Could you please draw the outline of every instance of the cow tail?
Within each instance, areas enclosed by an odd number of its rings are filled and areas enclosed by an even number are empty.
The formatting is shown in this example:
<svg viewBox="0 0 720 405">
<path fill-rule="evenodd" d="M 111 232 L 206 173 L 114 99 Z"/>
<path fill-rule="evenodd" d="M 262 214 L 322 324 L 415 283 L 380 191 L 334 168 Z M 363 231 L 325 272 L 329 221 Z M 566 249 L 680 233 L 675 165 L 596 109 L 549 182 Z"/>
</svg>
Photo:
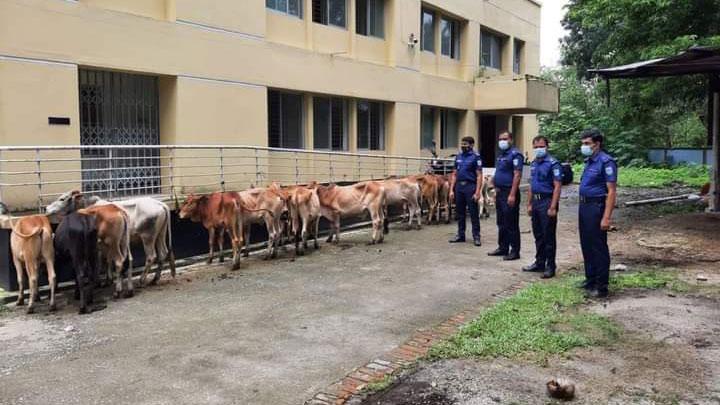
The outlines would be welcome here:
<svg viewBox="0 0 720 405">
<path fill-rule="evenodd" d="M 170 267 L 172 277 L 175 278 L 176 274 L 175 264 L 175 260 L 173 248 L 172 233 L 172 216 L 170 211 L 167 206 L 162 206 L 166 214 L 166 223 L 167 243 L 166 247 L 167 251 L 165 255 L 166 258 Z"/>
<path fill-rule="evenodd" d="M 130 248 L 130 241 L 129 222 L 129 218 L 126 212 L 122 211 L 122 216 L 124 220 L 123 234 L 123 238 L 125 241 L 125 249 L 126 258 L 128 261 L 128 278 L 131 279 L 132 275 L 133 268 L 132 261 L 133 261 L 132 254 Z"/>
<path fill-rule="evenodd" d="M 24 239 L 29 239 L 39 234 L 41 234 L 42 230 L 42 226 L 29 234 L 25 234 L 23 233 L 16 227 L 17 223 L 13 224 L 11 218 L 11 224 L 12 232 Z"/>
</svg>

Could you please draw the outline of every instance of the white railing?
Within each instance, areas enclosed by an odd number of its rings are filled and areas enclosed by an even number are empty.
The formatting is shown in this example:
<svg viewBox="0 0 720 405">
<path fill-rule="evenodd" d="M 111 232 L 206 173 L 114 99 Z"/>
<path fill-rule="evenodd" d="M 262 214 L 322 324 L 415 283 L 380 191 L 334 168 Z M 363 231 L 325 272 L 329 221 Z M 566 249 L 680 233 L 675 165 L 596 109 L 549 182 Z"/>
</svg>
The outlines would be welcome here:
<svg viewBox="0 0 720 405">
<path fill-rule="evenodd" d="M 37 210 L 41 212 L 46 205 L 64 192 L 77 189 L 115 199 L 146 194 L 161 199 L 169 199 L 176 195 L 223 190 L 238 190 L 275 181 L 285 184 L 348 182 L 385 178 L 389 176 L 404 176 L 428 171 L 432 167 L 430 158 L 275 148 L 237 145 L 164 145 L 74 146 L 0 146 L 0 199 L 14 211 Z M 442 172 L 449 159 L 436 159 Z"/>
</svg>

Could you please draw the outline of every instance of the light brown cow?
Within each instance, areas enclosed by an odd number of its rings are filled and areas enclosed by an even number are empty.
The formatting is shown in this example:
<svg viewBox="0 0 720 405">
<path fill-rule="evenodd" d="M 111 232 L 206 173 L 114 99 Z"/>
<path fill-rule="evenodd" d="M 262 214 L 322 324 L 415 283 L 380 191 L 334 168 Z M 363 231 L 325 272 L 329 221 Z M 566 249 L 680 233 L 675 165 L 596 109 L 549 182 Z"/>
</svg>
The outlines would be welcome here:
<svg viewBox="0 0 720 405">
<path fill-rule="evenodd" d="M 194 222 L 200 222 L 207 229 L 209 236 L 209 251 L 207 263 L 211 264 L 214 258 L 214 246 L 217 235 L 219 249 L 219 261 L 224 263 L 224 235 L 227 231 L 230 235 L 233 254 L 232 265 L 233 270 L 238 269 L 240 264 L 239 247 L 240 243 L 241 225 L 239 220 L 238 211 L 243 209 L 242 200 L 234 193 L 215 192 L 211 194 L 199 195 L 190 194 L 180 209 L 179 218 L 183 219 L 188 218 Z"/>
<path fill-rule="evenodd" d="M 243 252 L 243 256 L 247 257 L 249 254 L 249 248 L 251 225 L 255 223 L 265 224 L 268 233 L 267 252 L 266 259 L 276 257 L 282 236 L 282 229 L 281 218 L 287 210 L 286 200 L 289 198 L 287 193 L 283 191 L 278 184 L 273 183 L 267 188 L 254 188 L 233 194 L 243 201 L 246 213 L 241 220 L 241 227 L 244 231 L 243 238 L 244 243 Z"/>
<path fill-rule="evenodd" d="M 130 249 L 130 227 L 128 215 L 126 211 L 114 204 L 97 205 L 77 210 L 78 214 L 94 216 L 96 222 L 99 251 L 106 261 L 107 267 L 108 280 L 115 280 L 114 298 L 119 298 L 123 292 L 123 279 L 122 274 L 125 261 L 128 260 L 129 265 L 126 277 L 127 287 L 124 297 L 132 297 L 134 293 L 132 278 L 133 261 Z"/>
<path fill-rule="evenodd" d="M 408 217 L 407 227 L 412 227 L 413 219 L 417 220 L 417 229 L 420 229 L 422 224 L 422 213 L 420 205 L 420 186 L 416 178 L 411 177 L 385 179 L 383 183 L 386 193 L 386 207 L 393 206 L 400 206 L 407 209 Z M 386 210 L 384 226 L 387 232 L 387 212 Z"/>
<path fill-rule="evenodd" d="M 489 208 L 495 205 L 495 196 L 494 181 L 494 177 L 490 175 L 485 175 L 483 178 L 483 182 L 481 190 L 481 198 L 478 202 L 479 206 L 479 215 L 481 219 L 490 217 L 490 213 Z"/>
<path fill-rule="evenodd" d="M 432 174 L 427 174 L 421 175 L 414 176 L 420 185 L 421 193 L 421 207 L 423 202 L 427 202 L 428 210 L 427 223 L 430 224 L 435 213 L 438 208 L 438 204 L 439 186 L 437 178 Z"/>
<path fill-rule="evenodd" d="M 315 249 L 319 249 L 319 244 L 317 239 L 319 231 L 319 223 L 321 215 L 320 203 L 317 191 L 318 184 L 313 181 L 310 185 L 304 186 L 290 186 L 285 189 L 289 196 L 288 201 L 288 207 L 292 230 L 295 241 L 295 250 L 297 255 L 304 255 L 307 248 L 309 235 L 311 231 L 314 239 L 314 245 Z"/>
<path fill-rule="evenodd" d="M 34 215 L 21 218 L 13 225 L 10 241 L 14 264 L 16 269 L 19 288 L 17 303 L 18 307 L 24 305 L 24 291 L 23 276 L 26 271 L 30 292 L 27 313 L 33 313 L 35 309 L 35 299 L 39 300 L 38 279 L 40 265 L 44 262 L 47 269 L 50 292 L 50 311 L 56 310 L 55 297 L 56 276 L 54 268 L 54 253 L 52 229 L 47 217 L 43 215 Z"/>
<path fill-rule="evenodd" d="M 384 239 L 383 225 L 384 221 L 384 210 L 386 202 L 386 194 L 382 182 L 376 181 L 369 181 L 347 186 L 338 186 L 334 184 L 327 186 L 318 186 L 317 191 L 322 215 L 330 221 L 332 228 L 331 234 L 326 241 L 339 243 L 340 223 L 341 217 L 360 216 L 369 211 L 372 222 L 372 243 L 382 243 Z"/>
<path fill-rule="evenodd" d="M 451 219 L 450 185 L 451 177 L 454 176 L 454 171 L 452 174 L 444 175 L 435 175 L 438 182 L 438 208 L 436 212 L 436 219 L 439 223 L 442 215 L 442 211 L 445 210 L 445 224 L 450 223 Z"/>
</svg>

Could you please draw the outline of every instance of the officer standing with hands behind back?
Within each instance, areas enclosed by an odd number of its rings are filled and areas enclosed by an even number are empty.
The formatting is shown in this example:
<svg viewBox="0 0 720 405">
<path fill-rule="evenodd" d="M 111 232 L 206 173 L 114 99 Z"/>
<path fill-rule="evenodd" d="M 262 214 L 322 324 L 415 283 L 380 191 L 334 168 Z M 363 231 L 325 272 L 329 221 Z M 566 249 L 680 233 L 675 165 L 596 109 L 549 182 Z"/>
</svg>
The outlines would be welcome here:
<svg viewBox="0 0 720 405">
<path fill-rule="evenodd" d="M 460 243 L 465 242 L 466 218 L 466 210 L 469 210 L 472 229 L 473 242 L 475 246 L 481 246 L 478 204 L 481 194 L 483 177 L 482 174 L 482 161 L 480 155 L 475 152 L 473 148 L 475 142 L 474 138 L 468 136 L 461 139 L 461 153 L 456 156 L 454 176 L 451 176 L 450 191 L 450 200 L 454 198 L 456 206 L 456 212 L 458 223 L 458 232 L 456 236 L 448 242 L 453 243 Z"/>
<path fill-rule="evenodd" d="M 536 251 L 535 262 L 529 266 L 523 267 L 522 271 L 543 273 L 542 278 L 551 278 L 555 276 L 556 270 L 556 233 L 558 209 L 562 184 L 562 170 L 560 162 L 548 154 L 549 140 L 543 136 L 536 136 L 533 140 L 533 146 L 535 158 L 531 165 L 530 184 L 528 191 L 528 213 L 531 217 L 533 234 L 535 239 Z"/>
<path fill-rule="evenodd" d="M 585 130 L 581 135 L 581 152 L 586 159 L 579 190 L 579 229 L 586 279 L 581 286 L 586 289 L 589 296 L 596 298 L 608 297 L 610 256 L 607 241 L 607 233 L 610 227 L 611 218 L 616 202 L 616 186 L 618 175 L 617 164 L 612 157 L 602 150 L 604 138 L 601 132 L 597 129 Z"/>
<path fill-rule="evenodd" d="M 487 255 L 492 256 L 503 256 L 503 260 L 518 260 L 520 256 L 520 242 L 519 217 L 520 194 L 519 189 L 524 162 L 524 157 L 520 151 L 513 147 L 513 135 L 508 130 L 499 135 L 498 145 L 501 152 L 497 160 L 494 181 L 496 192 L 496 211 L 498 231 L 498 248 Z"/>
</svg>

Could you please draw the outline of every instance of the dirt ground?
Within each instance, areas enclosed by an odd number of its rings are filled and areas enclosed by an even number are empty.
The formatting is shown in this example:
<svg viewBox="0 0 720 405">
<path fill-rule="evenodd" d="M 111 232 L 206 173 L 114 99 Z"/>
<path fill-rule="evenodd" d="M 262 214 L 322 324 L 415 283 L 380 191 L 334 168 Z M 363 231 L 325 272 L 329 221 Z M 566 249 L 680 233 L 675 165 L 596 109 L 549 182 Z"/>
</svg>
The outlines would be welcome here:
<svg viewBox="0 0 720 405">
<path fill-rule="evenodd" d="M 448 360 L 421 364 L 416 370 L 404 376 L 388 390 L 363 398 L 355 398 L 352 403 L 367 405 L 398 405 L 425 404 L 429 405 L 532 404 L 556 403 L 546 395 L 545 382 L 557 377 L 568 378 L 576 384 L 577 396 L 573 403 L 594 404 L 720 404 L 720 272 L 720 217 L 697 213 L 695 203 L 681 202 L 670 208 L 666 205 L 653 207 L 619 208 L 616 217 L 617 230 L 609 236 L 614 263 L 628 264 L 629 268 L 651 265 L 675 270 L 689 285 L 702 284 L 702 289 L 684 294 L 662 290 L 626 290 L 605 301 L 587 304 L 587 309 L 610 318 L 624 328 L 620 339 L 608 347 L 596 347 L 575 350 L 566 355 L 551 357 L 545 365 L 523 360 L 493 359 Z M 685 192 L 687 190 L 621 190 L 620 200 L 624 201 Z M 564 202 L 571 207 L 574 196 L 569 192 L 570 198 Z M 702 274 L 709 281 L 697 281 L 698 274 Z"/>
</svg>

